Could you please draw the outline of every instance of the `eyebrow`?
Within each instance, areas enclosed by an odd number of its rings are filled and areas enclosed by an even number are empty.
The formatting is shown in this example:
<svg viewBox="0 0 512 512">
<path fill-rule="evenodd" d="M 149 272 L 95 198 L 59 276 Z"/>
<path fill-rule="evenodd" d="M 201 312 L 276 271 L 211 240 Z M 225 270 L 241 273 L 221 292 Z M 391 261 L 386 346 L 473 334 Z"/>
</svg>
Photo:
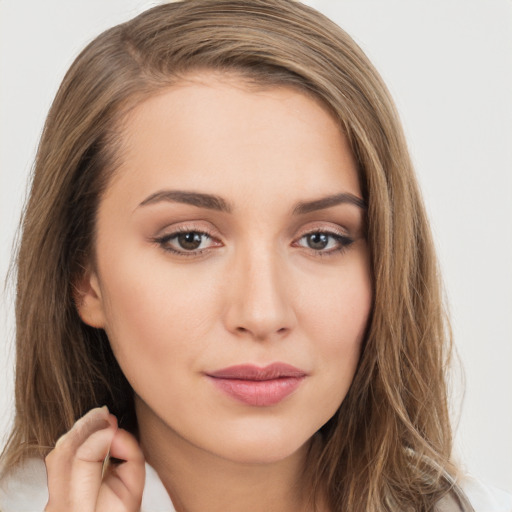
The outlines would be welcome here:
<svg viewBox="0 0 512 512">
<path fill-rule="evenodd" d="M 366 211 L 367 207 L 365 201 L 353 194 L 349 193 L 340 193 L 310 201 L 297 203 L 293 210 L 293 214 L 298 215 L 304 214 L 332 207 L 341 204 L 352 204 Z"/>
<path fill-rule="evenodd" d="M 218 196 L 214 195 L 195 192 L 172 190 L 163 190 L 152 194 L 139 204 L 139 206 L 144 206 L 164 201 L 171 202 L 175 202 L 187 204 L 201 208 L 205 208 L 229 213 L 233 210 L 231 207 L 225 200 Z"/>
<path fill-rule="evenodd" d="M 142 201 L 138 207 L 154 204 L 160 202 L 175 202 L 187 204 L 201 208 L 210 209 L 228 213 L 232 213 L 232 208 L 229 203 L 219 196 L 215 195 L 196 192 L 175 190 L 163 190 L 152 194 Z M 352 204 L 364 210 L 368 209 L 367 208 L 365 201 L 353 194 L 349 193 L 340 193 L 314 200 L 296 203 L 292 210 L 293 215 L 301 215 L 328 208 L 341 204 Z"/>
</svg>

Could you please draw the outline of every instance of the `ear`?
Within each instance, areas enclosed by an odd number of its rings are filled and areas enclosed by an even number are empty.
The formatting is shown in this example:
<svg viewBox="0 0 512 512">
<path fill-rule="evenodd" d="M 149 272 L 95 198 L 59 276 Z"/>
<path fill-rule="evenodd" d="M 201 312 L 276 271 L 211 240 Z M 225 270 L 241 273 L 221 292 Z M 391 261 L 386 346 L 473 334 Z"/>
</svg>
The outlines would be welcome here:
<svg viewBox="0 0 512 512">
<path fill-rule="evenodd" d="M 92 327 L 101 328 L 105 327 L 105 321 L 104 306 L 101 291 L 96 273 L 89 270 L 87 270 L 75 284 L 74 289 L 73 296 L 78 313 L 83 322 Z"/>
</svg>

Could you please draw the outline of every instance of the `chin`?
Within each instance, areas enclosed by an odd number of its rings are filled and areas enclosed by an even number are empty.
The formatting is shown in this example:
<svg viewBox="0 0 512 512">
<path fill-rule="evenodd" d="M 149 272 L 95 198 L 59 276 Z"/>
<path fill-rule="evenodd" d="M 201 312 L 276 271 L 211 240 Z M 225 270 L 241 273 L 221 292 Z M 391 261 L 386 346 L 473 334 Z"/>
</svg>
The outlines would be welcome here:
<svg viewBox="0 0 512 512">
<path fill-rule="evenodd" d="M 267 445 L 263 447 L 261 444 L 252 446 L 246 446 L 242 447 L 230 446 L 225 453 L 219 454 L 224 458 L 237 464 L 252 465 L 262 465 L 275 464 L 294 456 L 298 456 L 309 444 L 309 440 L 301 446 L 294 446 L 293 449 L 284 449 L 276 446 L 271 448 Z"/>
<path fill-rule="evenodd" d="M 255 431 L 239 431 L 234 435 L 226 434 L 225 438 L 217 443 L 213 451 L 223 458 L 241 464 L 256 464 L 260 465 L 277 463 L 295 455 L 297 456 L 307 449 L 314 433 L 309 436 L 307 434 L 291 435 L 289 431 L 272 431 L 261 429 Z"/>
</svg>

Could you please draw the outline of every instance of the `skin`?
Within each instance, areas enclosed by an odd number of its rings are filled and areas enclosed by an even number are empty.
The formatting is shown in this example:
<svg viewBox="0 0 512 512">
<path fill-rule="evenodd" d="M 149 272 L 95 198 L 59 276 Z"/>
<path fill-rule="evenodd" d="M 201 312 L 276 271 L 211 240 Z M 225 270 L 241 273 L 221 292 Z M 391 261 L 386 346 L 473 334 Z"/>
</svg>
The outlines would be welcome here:
<svg viewBox="0 0 512 512">
<path fill-rule="evenodd" d="M 248 88 L 239 77 L 201 73 L 146 100 L 131 113 L 121 129 L 122 161 L 100 203 L 97 220 L 96 258 L 77 287 L 80 293 L 79 312 L 85 323 L 105 329 L 120 365 L 134 390 L 141 448 L 146 460 L 157 470 L 178 511 L 298 511 L 304 506 L 302 471 L 313 436 L 336 412 L 353 380 L 370 311 L 372 296 L 367 244 L 364 234 L 364 210 L 356 200 L 315 208 L 315 201 L 340 194 L 362 199 L 355 162 L 346 140 L 332 117 L 317 101 L 291 88 Z M 272 406 L 252 406 L 234 399 L 215 386 L 208 374 L 231 365 L 248 364 L 263 366 L 276 362 L 288 363 L 302 370 L 306 375 L 293 393 Z M 230 211 L 224 211 L 163 198 L 159 193 L 170 190 L 216 195 Z M 111 417 L 106 431 L 134 448 L 128 453 L 133 467 L 140 468 L 140 455 L 129 434 L 117 430 Z M 104 437 L 90 479 L 100 491 L 107 483 L 98 470 L 99 459 L 107 454 L 109 436 Z M 132 483 L 123 507 L 115 510 L 138 510 L 137 484 Z M 55 483 L 66 458 L 77 457 L 70 449 L 52 467 Z M 91 433 L 82 442 L 100 446 Z M 187 240 L 201 243 L 195 250 L 186 245 Z M 298 203 L 310 203 L 297 214 Z M 57 504 L 49 512 L 65 510 Z M 95 410 L 92 415 L 106 414 L 104 410 Z"/>
<path fill-rule="evenodd" d="M 115 512 L 139 512 L 144 483 L 145 471 L 144 456 L 135 438 L 127 432 L 117 428 L 117 419 L 104 407 L 92 410 L 74 424 L 72 429 L 58 440 L 55 447 L 45 459 L 50 497 L 44 512 L 52 512 L 76 510 L 82 512 L 104 511 Z M 104 467 L 104 462 L 109 453 L 113 457 L 126 461 L 118 466 Z"/>
</svg>

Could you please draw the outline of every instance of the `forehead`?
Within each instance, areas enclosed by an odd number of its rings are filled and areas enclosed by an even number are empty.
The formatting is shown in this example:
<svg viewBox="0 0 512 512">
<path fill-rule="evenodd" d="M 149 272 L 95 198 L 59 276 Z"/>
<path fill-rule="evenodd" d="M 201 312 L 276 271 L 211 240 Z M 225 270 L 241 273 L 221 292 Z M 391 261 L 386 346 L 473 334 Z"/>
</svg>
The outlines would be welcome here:
<svg viewBox="0 0 512 512">
<path fill-rule="evenodd" d="M 340 186 L 359 193 L 359 183 L 352 153 L 338 123 L 321 102 L 295 88 L 256 86 L 232 75 L 198 74 L 187 78 L 155 94 L 135 107 L 124 120 L 120 132 L 121 143 L 120 156 L 121 165 L 114 181 L 130 181 L 137 184 L 137 192 L 149 192 L 168 182 L 175 187 L 187 189 L 200 185 L 205 191 L 222 195 L 231 188 L 250 187 L 251 191 L 270 180 L 301 193 L 313 195 L 324 194 L 330 188 Z"/>
</svg>

